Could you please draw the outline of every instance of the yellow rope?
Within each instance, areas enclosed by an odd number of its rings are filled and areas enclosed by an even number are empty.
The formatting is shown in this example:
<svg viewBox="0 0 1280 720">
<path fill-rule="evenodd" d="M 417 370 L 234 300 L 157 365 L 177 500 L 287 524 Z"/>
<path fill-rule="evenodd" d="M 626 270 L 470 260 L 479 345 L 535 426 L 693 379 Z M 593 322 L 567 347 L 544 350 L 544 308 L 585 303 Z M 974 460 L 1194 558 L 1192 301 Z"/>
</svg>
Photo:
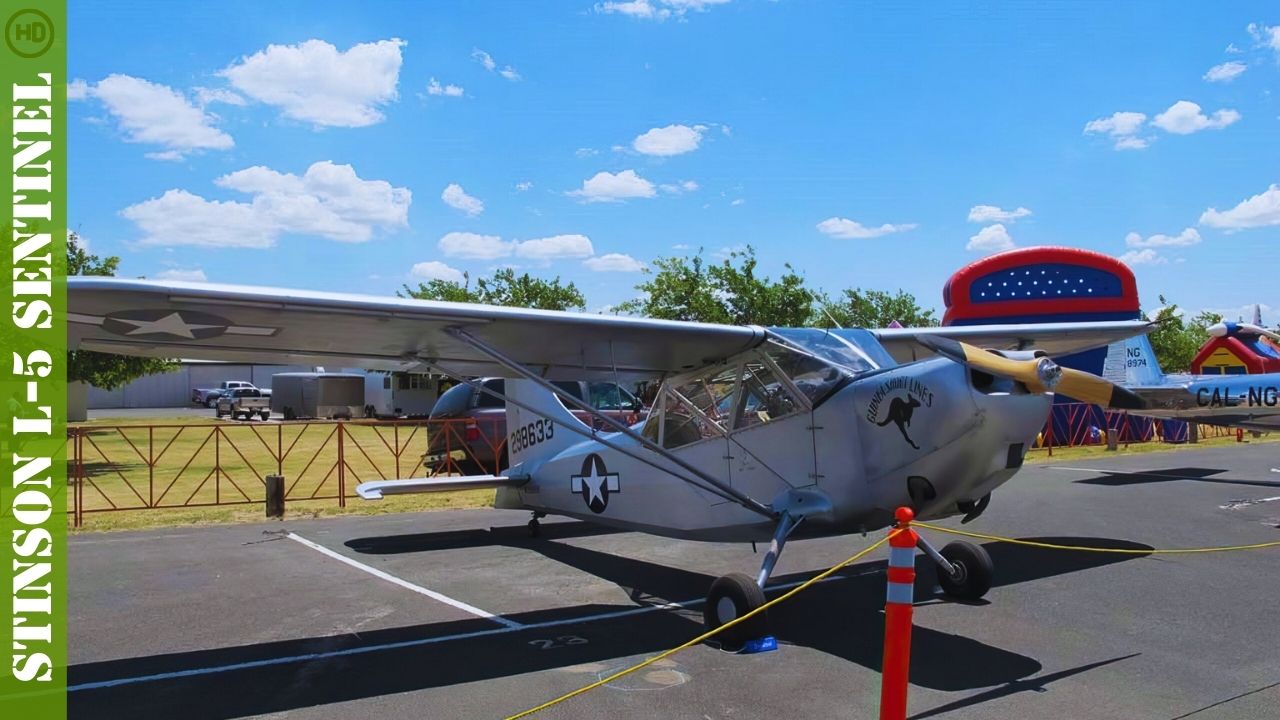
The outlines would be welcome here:
<svg viewBox="0 0 1280 720">
<path fill-rule="evenodd" d="M 666 651 L 635 665 L 537 706 L 508 717 L 506 720 L 515 720 L 529 716 L 639 670 L 680 651 L 702 642 L 731 627 L 743 622 L 775 605 L 784 601 L 847 566 L 855 562 L 887 542 L 889 538 L 903 531 L 894 530 L 885 537 L 847 559 L 835 565 L 798 586 L 746 614 L 692 639 L 681 645 Z"/>
<path fill-rule="evenodd" d="M 1175 549 L 1150 549 L 1104 548 L 1066 545 L 1017 539 L 949 528 L 913 520 L 912 526 L 965 537 L 1050 549 L 1089 552 L 1148 555 L 1153 554 L 1184 554 L 1235 551 L 1257 549 L 1280 546 L 1280 541 L 1274 541 L 1244 545 Z"/>
</svg>

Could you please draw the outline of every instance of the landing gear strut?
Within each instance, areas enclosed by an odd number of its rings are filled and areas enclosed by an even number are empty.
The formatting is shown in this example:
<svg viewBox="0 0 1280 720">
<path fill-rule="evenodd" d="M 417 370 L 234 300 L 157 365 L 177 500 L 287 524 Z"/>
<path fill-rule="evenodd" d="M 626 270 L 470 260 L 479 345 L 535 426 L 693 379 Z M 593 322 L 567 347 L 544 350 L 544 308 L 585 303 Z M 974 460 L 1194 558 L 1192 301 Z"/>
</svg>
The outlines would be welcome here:
<svg viewBox="0 0 1280 720">
<path fill-rule="evenodd" d="M 540 524 L 539 519 L 546 516 L 546 513 L 537 511 L 532 511 L 532 517 L 527 525 L 529 537 L 534 538 L 538 537 L 540 534 Z"/>
<path fill-rule="evenodd" d="M 979 600 L 991 589 L 994 570 L 992 561 L 986 550 L 980 546 L 971 543 L 959 541 L 949 543 L 939 552 L 934 548 L 920 535 L 916 545 L 938 565 L 938 582 L 946 595 L 965 600 Z"/>
<path fill-rule="evenodd" d="M 742 573 L 732 573 L 718 578 L 713 582 L 704 607 L 704 624 L 709 631 L 717 628 L 762 606 L 766 602 L 763 589 L 774 568 L 788 537 L 803 517 L 797 518 L 784 511 L 779 522 L 757 578 L 753 579 Z M 726 646 L 737 646 L 766 634 L 768 626 L 767 613 L 761 613 L 724 631 L 717 636 Z"/>
</svg>

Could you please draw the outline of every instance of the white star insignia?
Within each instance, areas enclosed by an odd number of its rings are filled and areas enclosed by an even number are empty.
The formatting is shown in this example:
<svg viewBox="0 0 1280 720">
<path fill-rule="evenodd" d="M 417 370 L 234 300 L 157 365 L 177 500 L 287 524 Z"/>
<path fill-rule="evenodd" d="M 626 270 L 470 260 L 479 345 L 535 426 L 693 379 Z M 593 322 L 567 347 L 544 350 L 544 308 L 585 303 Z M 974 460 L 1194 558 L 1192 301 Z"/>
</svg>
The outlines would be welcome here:
<svg viewBox="0 0 1280 720">
<path fill-rule="evenodd" d="M 587 501 L 589 504 L 597 500 L 602 504 L 605 502 L 602 491 L 607 478 L 605 475 L 597 475 L 595 466 L 593 465 L 590 475 L 582 477 L 582 481 L 587 489 L 589 494 Z"/>
<path fill-rule="evenodd" d="M 217 325 L 188 324 L 177 311 L 168 315 L 155 320 L 138 320 L 122 318 L 113 318 L 114 320 L 135 326 L 135 329 L 129 331 L 125 335 L 164 334 L 191 339 L 196 339 L 192 331 L 222 327 Z"/>
</svg>

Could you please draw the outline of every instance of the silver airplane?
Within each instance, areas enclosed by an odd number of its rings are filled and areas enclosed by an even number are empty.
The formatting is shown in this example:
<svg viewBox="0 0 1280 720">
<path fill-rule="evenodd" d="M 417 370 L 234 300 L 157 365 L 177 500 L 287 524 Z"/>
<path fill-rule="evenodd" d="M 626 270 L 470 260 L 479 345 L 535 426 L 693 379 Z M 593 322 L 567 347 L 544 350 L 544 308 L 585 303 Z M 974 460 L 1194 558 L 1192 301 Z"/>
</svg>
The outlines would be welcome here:
<svg viewBox="0 0 1280 720">
<path fill-rule="evenodd" d="M 1109 345 L 1102 377 L 1122 385 L 1144 400 L 1145 408 L 1131 411 L 1135 415 L 1164 419 L 1177 419 L 1211 425 L 1238 427 L 1260 431 L 1280 430 L 1280 373 L 1210 375 L 1165 374 L 1161 369 L 1148 338 L 1140 335 Z M 1215 337 L 1236 336 L 1257 339 L 1260 335 L 1280 342 L 1280 335 L 1255 325 L 1229 322 L 1213 325 L 1207 330 Z"/>
<path fill-rule="evenodd" d="M 494 488 L 496 507 L 532 511 L 531 532 L 548 513 L 618 528 L 683 539 L 771 543 L 757 575 L 729 574 L 712 583 L 704 613 L 707 626 L 715 628 L 763 604 L 763 590 L 788 538 L 870 532 L 893 525 L 895 508 L 910 505 L 920 519 L 975 518 L 986 509 L 993 491 L 1016 474 L 1049 412 L 1054 390 L 1115 407 L 1139 407 L 1139 398 L 1098 377 L 1057 366 L 1049 357 L 1104 346 L 1148 331 L 1142 321 L 863 330 L 732 326 L 277 289 L 77 277 L 69 280 L 68 344 L 73 348 L 160 357 L 332 365 L 437 372 L 464 382 L 485 374 L 509 378 L 499 396 L 506 404 L 510 466 L 501 476 L 439 477 L 361 483 L 356 492 L 367 500 L 402 493 Z M 567 379 L 648 380 L 662 379 L 652 411 L 643 422 L 629 427 L 561 390 L 549 381 Z M 940 586 L 954 597 L 979 598 L 992 586 L 992 560 L 981 547 L 960 541 L 937 550 L 923 541 L 920 548 L 938 565 Z M 743 622 L 727 641 L 758 636 L 761 627 Z M 569 409 L 593 415 L 600 430 L 580 421 Z"/>
</svg>

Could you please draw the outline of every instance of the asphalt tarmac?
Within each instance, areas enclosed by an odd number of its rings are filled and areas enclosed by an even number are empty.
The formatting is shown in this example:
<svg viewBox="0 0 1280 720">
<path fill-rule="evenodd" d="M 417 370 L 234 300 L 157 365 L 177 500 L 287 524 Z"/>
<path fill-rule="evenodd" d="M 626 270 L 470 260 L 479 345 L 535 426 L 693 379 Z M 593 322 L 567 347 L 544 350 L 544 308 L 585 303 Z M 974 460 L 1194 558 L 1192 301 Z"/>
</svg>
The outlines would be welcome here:
<svg viewBox="0 0 1280 720">
<path fill-rule="evenodd" d="M 71 718 L 499 718 L 541 703 L 700 634 L 702 597 L 715 576 L 735 571 L 755 573 L 761 559 L 747 546 L 682 542 L 547 519 L 540 539 L 527 538 L 525 512 L 477 510 L 82 535 L 71 540 Z M 1128 555 L 1053 551 L 986 542 L 996 566 L 996 587 L 978 604 L 949 602 L 937 591 L 932 563 L 919 556 L 909 710 L 913 718 L 1255 718 L 1280 716 L 1280 549 L 1194 555 Z M 878 714 L 885 550 L 781 605 L 770 617 L 779 650 L 742 656 L 704 644 L 536 716 L 551 718 L 872 718 Z M 1280 539 L 1280 445 L 1248 445 L 1029 466 L 995 494 L 987 513 L 964 529 L 1061 543 L 1138 549 L 1218 546 Z M 796 583 L 864 548 L 880 535 L 792 541 L 779 563 L 774 583 Z M 937 546 L 954 538 L 931 532 Z"/>
</svg>

